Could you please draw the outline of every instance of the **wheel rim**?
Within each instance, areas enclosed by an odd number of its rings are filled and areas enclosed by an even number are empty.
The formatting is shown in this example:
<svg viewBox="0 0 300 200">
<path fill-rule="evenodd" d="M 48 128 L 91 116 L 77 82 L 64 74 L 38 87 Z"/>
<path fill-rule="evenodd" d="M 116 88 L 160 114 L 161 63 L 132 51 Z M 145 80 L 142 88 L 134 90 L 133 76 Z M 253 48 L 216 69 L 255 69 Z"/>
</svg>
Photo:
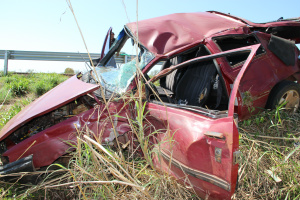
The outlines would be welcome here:
<svg viewBox="0 0 300 200">
<path fill-rule="evenodd" d="M 291 110 L 296 111 L 299 107 L 299 93 L 295 90 L 290 90 L 285 93 L 284 93 L 280 99 L 279 104 L 280 105 L 285 102 L 287 102 L 285 106 L 284 107 L 288 109 L 293 109 Z"/>
</svg>

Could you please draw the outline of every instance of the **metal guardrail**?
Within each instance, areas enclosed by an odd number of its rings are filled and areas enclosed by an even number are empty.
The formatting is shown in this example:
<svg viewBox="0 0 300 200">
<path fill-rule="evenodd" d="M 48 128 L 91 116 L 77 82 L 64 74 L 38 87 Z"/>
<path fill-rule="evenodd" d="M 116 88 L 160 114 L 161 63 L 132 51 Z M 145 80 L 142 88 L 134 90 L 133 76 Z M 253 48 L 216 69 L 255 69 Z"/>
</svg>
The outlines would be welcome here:
<svg viewBox="0 0 300 200">
<path fill-rule="evenodd" d="M 7 75 L 8 69 L 8 61 L 9 59 L 16 60 L 30 60 L 51 61 L 62 61 L 81 62 L 88 62 L 90 61 L 89 57 L 87 53 L 63 52 L 55 52 L 35 51 L 31 51 L 9 50 L 0 50 L 0 59 L 4 59 L 4 75 Z M 128 55 L 118 55 L 120 56 L 115 56 L 116 63 L 126 63 L 134 56 Z M 91 59 L 96 59 L 100 58 L 101 54 L 94 53 L 90 53 Z"/>
</svg>

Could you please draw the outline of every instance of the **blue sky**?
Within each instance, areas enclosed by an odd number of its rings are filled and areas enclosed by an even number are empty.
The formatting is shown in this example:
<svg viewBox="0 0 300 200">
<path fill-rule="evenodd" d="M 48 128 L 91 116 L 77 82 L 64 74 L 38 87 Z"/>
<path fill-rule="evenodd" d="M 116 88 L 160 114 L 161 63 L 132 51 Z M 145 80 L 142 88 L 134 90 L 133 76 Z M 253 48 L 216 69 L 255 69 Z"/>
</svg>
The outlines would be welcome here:
<svg viewBox="0 0 300 200">
<path fill-rule="evenodd" d="M 86 52 L 84 45 L 72 14 L 65 0 L 0 0 L 0 50 L 7 50 L 51 51 L 73 52 Z M 208 1 L 194 0 L 140 0 L 138 3 L 138 19 L 141 20 L 173 13 L 188 12 L 198 12 L 210 10 L 214 10 L 232 14 L 249 20 L 255 22 L 263 22 L 275 20 L 281 17 L 288 18 L 300 16 L 300 0 L 263 0 L 246 1 L 236 0 L 219 1 L 213 0 Z M 136 21 L 136 0 L 124 0 L 124 5 L 122 0 L 73 0 L 71 2 L 88 47 L 91 53 L 100 53 L 104 37 L 109 27 L 112 26 L 115 33 L 118 33 L 123 26 L 130 21 Z M 30 68 L 36 71 L 54 71 L 59 72 L 64 71 L 64 68 L 74 66 L 75 69 L 81 69 L 75 66 L 84 65 L 80 63 L 28 61 L 9 61 L 9 70 L 25 71 Z M 3 60 L 0 60 L 0 70 L 2 70 Z"/>
</svg>

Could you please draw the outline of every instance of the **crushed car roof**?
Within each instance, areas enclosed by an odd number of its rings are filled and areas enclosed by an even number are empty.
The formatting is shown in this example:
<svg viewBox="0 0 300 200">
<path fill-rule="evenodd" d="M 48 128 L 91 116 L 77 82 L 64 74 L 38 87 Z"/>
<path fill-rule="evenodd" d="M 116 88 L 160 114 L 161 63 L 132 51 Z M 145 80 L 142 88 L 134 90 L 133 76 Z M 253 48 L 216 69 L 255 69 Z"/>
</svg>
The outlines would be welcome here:
<svg viewBox="0 0 300 200">
<path fill-rule="evenodd" d="M 128 27 L 135 37 L 144 46 L 150 51 L 156 54 L 164 54 L 184 46 L 193 44 L 222 31 L 225 31 L 229 29 L 236 29 L 242 27 L 263 27 L 290 26 L 300 26 L 300 18 L 298 20 L 273 22 L 260 24 L 258 23 L 253 23 L 247 20 L 219 12 L 211 11 L 207 12 L 187 13 L 177 13 L 145 20 L 138 21 L 138 30 L 137 27 L 137 22 L 128 23 L 126 26 Z M 137 32 L 139 33 L 137 38 Z"/>
</svg>

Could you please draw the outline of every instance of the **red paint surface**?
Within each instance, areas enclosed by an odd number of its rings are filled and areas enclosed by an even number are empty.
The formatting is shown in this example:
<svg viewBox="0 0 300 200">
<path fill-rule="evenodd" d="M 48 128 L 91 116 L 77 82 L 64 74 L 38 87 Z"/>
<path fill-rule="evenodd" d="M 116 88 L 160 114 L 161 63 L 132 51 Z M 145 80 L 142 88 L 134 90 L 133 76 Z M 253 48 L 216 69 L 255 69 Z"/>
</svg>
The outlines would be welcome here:
<svg viewBox="0 0 300 200">
<path fill-rule="evenodd" d="M 139 40 L 147 49 L 156 54 L 165 54 L 169 52 L 177 49 L 184 46 L 189 45 L 195 42 L 200 41 L 207 37 L 208 37 L 217 32 L 225 30 L 231 28 L 235 28 L 247 25 L 238 21 L 234 21 L 206 12 L 202 13 L 183 13 L 173 14 L 165 16 L 139 21 L 138 24 Z M 136 23 L 135 22 L 127 24 L 127 25 L 134 34 L 137 37 L 137 32 Z"/>
<path fill-rule="evenodd" d="M 199 42 L 206 38 L 211 38 L 216 34 L 230 29 L 235 30 L 239 28 L 245 28 L 249 26 L 256 27 L 265 27 L 288 26 L 300 26 L 300 22 L 289 22 L 283 21 L 260 24 L 251 22 L 240 18 L 222 13 L 214 14 L 214 12 L 200 12 L 196 13 L 179 13 L 138 21 L 138 30 L 136 22 L 128 23 L 127 26 L 139 41 L 143 45 L 150 51 L 156 54 L 164 54 L 185 46 L 190 45 L 196 42 Z M 300 36 L 298 36 L 298 40 L 300 41 Z"/>
<path fill-rule="evenodd" d="M 226 199 L 230 199 L 235 190 L 238 171 L 238 164 L 233 164 L 233 153 L 238 150 L 239 146 L 238 135 L 238 130 L 233 120 L 234 108 L 234 103 L 240 82 L 242 77 L 254 56 L 259 45 L 249 46 L 241 49 L 251 49 L 251 52 L 235 80 L 229 101 L 228 116 L 218 119 L 209 118 L 197 113 L 176 108 L 171 108 L 152 103 L 148 103 L 146 108 L 151 117 L 147 119 L 152 124 L 154 124 L 163 130 L 162 127 L 169 128 L 170 132 L 166 132 L 158 135 L 159 148 L 171 157 L 176 160 L 192 169 L 215 176 L 227 182 L 230 186 L 230 191 L 221 188 L 216 185 L 201 179 L 189 175 L 187 181 L 187 176 L 180 168 L 171 165 L 169 169 L 169 162 L 161 157 L 160 160 L 156 159 L 154 163 L 158 169 L 165 171 L 172 174 L 181 181 L 192 185 L 199 196 L 205 198 L 208 193 L 210 199 L 218 198 Z M 225 139 L 214 138 L 204 135 L 208 131 L 222 133 Z M 215 148 L 222 149 L 221 163 L 216 161 L 215 156 Z"/>
<path fill-rule="evenodd" d="M 78 136 L 83 132 L 90 135 L 91 137 L 98 138 L 101 132 L 101 142 L 106 143 L 105 139 L 109 137 L 113 131 L 108 112 L 109 109 L 111 116 L 118 114 L 119 117 L 111 117 L 117 127 L 116 130 L 119 135 L 122 135 L 130 130 L 126 116 L 128 116 L 127 107 L 122 107 L 125 105 L 118 103 L 108 103 L 108 110 L 102 105 L 97 106 L 94 108 L 66 120 L 40 132 L 15 145 L 5 152 L 3 155 L 8 157 L 10 162 L 13 162 L 19 159 L 27 156 L 33 154 L 33 162 L 35 167 L 38 168 L 49 165 L 61 156 L 74 149 L 70 144 L 75 144 L 76 146 Z"/>
</svg>

